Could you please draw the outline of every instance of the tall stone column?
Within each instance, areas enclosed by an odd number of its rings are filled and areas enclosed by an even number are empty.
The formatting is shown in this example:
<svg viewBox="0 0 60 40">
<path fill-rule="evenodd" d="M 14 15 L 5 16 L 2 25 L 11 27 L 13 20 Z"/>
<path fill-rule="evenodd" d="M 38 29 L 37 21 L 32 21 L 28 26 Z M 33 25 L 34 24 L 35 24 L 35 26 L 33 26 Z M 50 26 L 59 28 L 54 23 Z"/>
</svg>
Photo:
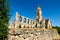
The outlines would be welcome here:
<svg viewBox="0 0 60 40">
<path fill-rule="evenodd" d="M 20 14 L 19 16 L 18 12 L 16 12 L 16 18 L 15 23 L 15 27 L 16 29 L 19 25 L 19 20 Z"/>
<path fill-rule="evenodd" d="M 42 28 L 45 28 L 45 20 L 43 18 L 42 24 Z"/>
<path fill-rule="evenodd" d="M 48 20 L 48 28 L 52 28 L 51 22 L 52 21 Z"/>
<path fill-rule="evenodd" d="M 25 25 L 27 29 L 28 25 L 28 18 L 26 18 L 26 25 Z"/>
<path fill-rule="evenodd" d="M 26 23 L 28 23 L 28 18 L 26 18 Z"/>
<path fill-rule="evenodd" d="M 29 19 L 29 24 L 31 24 L 31 19 Z"/>
<path fill-rule="evenodd" d="M 29 25 L 30 29 L 32 26 L 31 23 L 32 25 L 31 20 L 32 19 L 29 19 Z"/>
<path fill-rule="evenodd" d="M 22 23 L 24 23 L 24 17 L 22 16 L 21 15 L 22 19 Z"/>
<path fill-rule="evenodd" d="M 32 28 L 35 28 L 36 26 L 36 21 L 31 22 L 33 23 L 32 26 L 33 24 Z"/>
</svg>

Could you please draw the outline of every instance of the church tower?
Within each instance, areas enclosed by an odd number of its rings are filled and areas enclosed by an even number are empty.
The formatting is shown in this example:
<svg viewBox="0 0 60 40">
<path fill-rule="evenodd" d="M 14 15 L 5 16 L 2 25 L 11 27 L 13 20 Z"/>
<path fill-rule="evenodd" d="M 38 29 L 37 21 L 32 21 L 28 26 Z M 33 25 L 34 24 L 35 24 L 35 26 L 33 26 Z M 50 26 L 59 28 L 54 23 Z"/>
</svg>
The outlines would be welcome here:
<svg viewBox="0 0 60 40">
<path fill-rule="evenodd" d="M 40 23 L 42 20 L 42 12 L 40 7 L 39 5 L 36 11 L 36 21 Z"/>
</svg>

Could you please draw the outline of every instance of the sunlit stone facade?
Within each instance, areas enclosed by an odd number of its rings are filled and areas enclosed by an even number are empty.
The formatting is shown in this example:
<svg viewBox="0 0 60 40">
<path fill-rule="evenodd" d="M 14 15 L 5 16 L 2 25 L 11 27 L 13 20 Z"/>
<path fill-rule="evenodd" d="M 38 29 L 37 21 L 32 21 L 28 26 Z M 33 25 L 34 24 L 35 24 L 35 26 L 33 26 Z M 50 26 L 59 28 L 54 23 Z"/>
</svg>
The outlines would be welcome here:
<svg viewBox="0 0 60 40">
<path fill-rule="evenodd" d="M 9 29 L 8 40 L 52 40 L 58 38 L 59 38 L 59 36 L 57 30 L 52 28 L 52 25 L 50 19 L 44 19 L 42 16 L 42 12 L 40 7 L 38 5 L 36 12 L 35 20 L 33 20 L 29 18 L 19 15 L 17 11 L 16 14 L 15 20 L 13 20 L 12 24 L 9 25 Z M 29 16 L 30 16 L 30 15 L 29 14 Z"/>
<path fill-rule="evenodd" d="M 35 20 L 30 19 L 26 17 L 19 15 L 17 11 L 16 14 L 16 19 L 14 20 L 12 24 L 10 24 L 9 28 L 46 28 L 47 29 L 52 28 L 51 23 L 52 22 L 48 19 L 44 19 L 42 16 L 42 11 L 40 7 L 38 6 L 36 11 L 36 15 Z"/>
</svg>

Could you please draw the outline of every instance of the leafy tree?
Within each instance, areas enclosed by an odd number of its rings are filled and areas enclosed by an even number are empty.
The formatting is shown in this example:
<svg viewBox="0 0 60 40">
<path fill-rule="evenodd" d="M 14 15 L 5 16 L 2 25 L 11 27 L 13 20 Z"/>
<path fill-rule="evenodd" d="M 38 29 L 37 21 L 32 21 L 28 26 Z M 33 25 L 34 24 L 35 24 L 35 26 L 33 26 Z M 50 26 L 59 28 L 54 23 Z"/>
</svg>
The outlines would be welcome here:
<svg viewBox="0 0 60 40">
<path fill-rule="evenodd" d="M 9 15 L 10 15 L 9 12 L 9 8 L 7 2 L 7 0 L 0 0 L 0 40 L 4 40 L 7 36 L 8 32 L 8 27 Z"/>
<path fill-rule="evenodd" d="M 60 27 L 58 26 L 52 26 L 55 30 L 56 28 L 58 32 L 60 35 Z"/>
</svg>

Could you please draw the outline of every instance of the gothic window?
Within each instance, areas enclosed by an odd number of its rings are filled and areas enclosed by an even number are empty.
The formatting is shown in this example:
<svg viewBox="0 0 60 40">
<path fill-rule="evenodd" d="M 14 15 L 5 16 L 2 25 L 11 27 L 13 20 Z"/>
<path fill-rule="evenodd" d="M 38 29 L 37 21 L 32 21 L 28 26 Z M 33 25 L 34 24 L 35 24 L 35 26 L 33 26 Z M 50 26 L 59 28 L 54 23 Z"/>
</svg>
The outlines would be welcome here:
<svg viewBox="0 0 60 40">
<path fill-rule="evenodd" d="M 19 18 L 20 22 L 22 21 L 22 17 L 20 15 L 20 20 Z"/>
<path fill-rule="evenodd" d="M 29 20 L 28 18 L 28 22 L 29 24 Z"/>
<path fill-rule="evenodd" d="M 24 18 L 24 23 L 26 23 L 26 18 Z"/>
</svg>

